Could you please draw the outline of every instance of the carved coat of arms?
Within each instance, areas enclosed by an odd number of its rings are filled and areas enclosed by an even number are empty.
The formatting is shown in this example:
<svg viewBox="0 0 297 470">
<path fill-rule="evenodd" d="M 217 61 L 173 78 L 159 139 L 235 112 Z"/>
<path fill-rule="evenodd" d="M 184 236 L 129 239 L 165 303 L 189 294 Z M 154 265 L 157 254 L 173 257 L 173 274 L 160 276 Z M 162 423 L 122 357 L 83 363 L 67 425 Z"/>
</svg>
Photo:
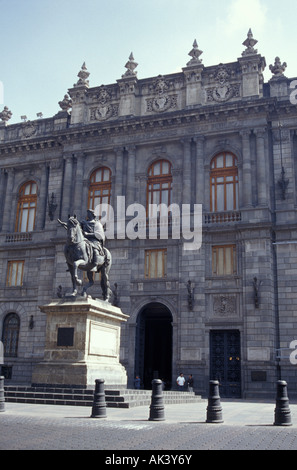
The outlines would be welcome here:
<svg viewBox="0 0 297 470">
<path fill-rule="evenodd" d="M 92 108 L 91 111 L 91 120 L 99 120 L 99 121 L 108 119 L 114 115 L 117 115 L 118 108 L 111 104 L 111 96 L 109 92 L 107 91 L 105 87 L 101 87 L 101 88 L 98 95 L 98 105 L 96 108 Z"/>
<path fill-rule="evenodd" d="M 227 68 L 223 65 L 218 67 L 218 69 L 215 78 L 217 82 L 217 86 L 207 89 L 207 100 L 210 101 L 224 102 L 234 97 L 240 96 L 239 89 L 240 91 L 240 84 L 230 84 L 229 80 L 230 74 Z"/>
<path fill-rule="evenodd" d="M 168 93 L 169 85 L 167 81 L 161 76 L 159 76 L 156 81 L 153 87 L 154 93 L 157 95 L 153 98 L 147 99 L 147 111 L 149 112 L 153 111 L 158 112 L 164 112 L 171 108 L 175 108 L 177 103 L 177 95 L 173 95 Z"/>
</svg>

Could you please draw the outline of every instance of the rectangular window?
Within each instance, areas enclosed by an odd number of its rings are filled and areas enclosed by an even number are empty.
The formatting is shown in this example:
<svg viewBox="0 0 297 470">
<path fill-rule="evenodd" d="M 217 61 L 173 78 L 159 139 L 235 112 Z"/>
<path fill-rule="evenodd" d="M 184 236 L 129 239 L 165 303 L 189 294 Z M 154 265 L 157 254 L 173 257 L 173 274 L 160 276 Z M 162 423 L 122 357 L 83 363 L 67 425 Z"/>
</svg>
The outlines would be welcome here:
<svg viewBox="0 0 297 470">
<path fill-rule="evenodd" d="M 165 278 L 167 274 L 167 249 L 162 249 L 158 250 L 145 250 L 145 278 Z"/>
<path fill-rule="evenodd" d="M 228 276 L 237 274 L 236 245 L 225 245 L 223 246 L 212 246 L 212 274 L 219 276 Z"/>
<path fill-rule="evenodd" d="M 24 261 L 9 261 L 8 264 L 6 286 L 11 287 L 18 286 L 22 286 L 23 284 Z"/>
</svg>

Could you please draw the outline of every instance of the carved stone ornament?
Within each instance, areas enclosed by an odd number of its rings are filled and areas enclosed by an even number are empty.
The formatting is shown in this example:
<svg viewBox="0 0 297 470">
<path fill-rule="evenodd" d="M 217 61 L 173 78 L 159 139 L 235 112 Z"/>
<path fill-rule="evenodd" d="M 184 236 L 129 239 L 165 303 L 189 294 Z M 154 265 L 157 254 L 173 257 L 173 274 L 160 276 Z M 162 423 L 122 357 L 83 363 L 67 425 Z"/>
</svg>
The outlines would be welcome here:
<svg viewBox="0 0 297 470">
<path fill-rule="evenodd" d="M 63 111 L 68 111 L 72 106 L 72 101 L 67 93 L 66 95 L 65 93 L 64 98 L 64 99 L 58 103 L 60 107 Z"/>
<path fill-rule="evenodd" d="M 189 53 L 188 55 L 193 58 L 187 63 L 188 68 L 190 66 L 200 65 L 202 62 L 202 61 L 199 57 L 202 55 L 203 51 L 199 50 L 198 45 L 196 39 L 195 39 L 193 44 L 193 48 Z"/>
<path fill-rule="evenodd" d="M 78 74 L 79 79 L 77 83 L 73 85 L 75 86 L 74 87 L 82 86 L 86 86 L 89 87 L 89 81 L 87 80 L 90 74 L 87 70 L 85 62 L 84 62 L 79 73 Z"/>
<path fill-rule="evenodd" d="M 136 73 L 135 70 L 138 65 L 138 64 L 134 59 L 133 53 L 131 52 L 129 59 L 125 66 L 125 68 L 128 70 L 122 75 L 122 79 L 123 78 L 135 77 L 137 75 L 137 71 Z"/>
<path fill-rule="evenodd" d="M 226 66 L 222 65 L 219 65 L 215 74 L 215 78 L 217 82 L 217 86 L 206 89 L 207 95 L 207 101 L 209 102 L 213 101 L 220 102 L 226 102 L 232 98 L 240 96 L 240 84 L 230 84 L 229 80 L 230 74 Z"/>
<path fill-rule="evenodd" d="M 213 306 L 213 310 L 215 315 L 220 317 L 233 316 L 236 312 L 236 298 L 235 296 L 215 295 L 214 297 Z"/>
<path fill-rule="evenodd" d="M 274 65 L 270 65 L 269 68 L 271 71 L 273 75 L 273 78 L 278 78 L 282 76 L 283 76 L 284 73 L 287 67 L 287 63 L 285 61 L 282 65 L 279 57 L 277 57 L 276 56 Z"/>
<path fill-rule="evenodd" d="M 177 104 L 177 95 L 169 95 L 167 92 L 169 88 L 168 82 L 161 76 L 159 76 L 154 84 L 153 89 L 157 96 L 153 98 L 147 99 L 147 111 L 150 112 L 154 111 L 157 112 L 164 112 L 172 108 L 176 108 Z"/>
<path fill-rule="evenodd" d="M 257 40 L 253 38 L 253 34 L 251 29 L 250 28 L 247 35 L 247 39 L 243 42 L 244 47 L 245 45 L 247 50 L 243 51 L 242 56 L 257 54 L 258 52 L 254 47 L 258 42 Z"/>
<path fill-rule="evenodd" d="M 3 122 L 7 122 L 12 117 L 12 113 L 8 108 L 6 105 L 3 110 L 0 114 L 0 118 Z"/>
<path fill-rule="evenodd" d="M 91 120 L 96 120 L 103 121 L 108 119 L 113 116 L 117 116 L 118 114 L 118 105 L 112 105 L 111 102 L 111 96 L 110 94 L 104 86 L 101 86 L 100 89 L 98 96 L 98 105 L 96 108 L 92 108 L 91 111 L 91 117 L 90 115 Z"/>
<path fill-rule="evenodd" d="M 29 138 L 33 136 L 37 131 L 37 126 L 31 122 L 29 120 L 22 125 L 22 135 L 23 133 L 24 137 Z"/>
</svg>

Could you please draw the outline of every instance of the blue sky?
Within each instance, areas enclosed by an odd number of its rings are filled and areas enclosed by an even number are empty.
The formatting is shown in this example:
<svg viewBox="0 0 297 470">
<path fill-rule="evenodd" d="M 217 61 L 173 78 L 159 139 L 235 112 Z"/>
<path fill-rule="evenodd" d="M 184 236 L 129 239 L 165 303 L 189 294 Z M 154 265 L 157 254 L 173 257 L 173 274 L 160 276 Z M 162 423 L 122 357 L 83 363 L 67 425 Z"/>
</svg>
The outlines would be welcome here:
<svg viewBox="0 0 297 470">
<path fill-rule="evenodd" d="M 189 59 L 188 54 L 195 38 L 203 52 L 201 57 L 205 66 L 236 61 L 244 49 L 242 45 L 251 26 L 255 38 L 259 41 L 256 47 L 266 59 L 265 81 L 271 78 L 269 67 L 277 55 L 288 64 L 286 76 L 297 77 L 297 4 L 296 0 L 287 0 L 283 4 L 277 0 L 187 0 L 0 0 L 0 81 L 3 85 L 3 99 L 0 103 L 1 112 L 5 104 L 14 113 L 10 123 L 21 122 L 20 115 L 26 115 L 30 121 L 36 119 L 36 113 L 42 112 L 44 117 L 51 117 L 59 111 L 58 103 L 77 80 L 77 75 L 84 60 L 90 73 L 90 86 L 113 83 L 125 72 L 125 64 L 132 51 L 138 64 L 138 79 L 181 71 Z"/>
</svg>

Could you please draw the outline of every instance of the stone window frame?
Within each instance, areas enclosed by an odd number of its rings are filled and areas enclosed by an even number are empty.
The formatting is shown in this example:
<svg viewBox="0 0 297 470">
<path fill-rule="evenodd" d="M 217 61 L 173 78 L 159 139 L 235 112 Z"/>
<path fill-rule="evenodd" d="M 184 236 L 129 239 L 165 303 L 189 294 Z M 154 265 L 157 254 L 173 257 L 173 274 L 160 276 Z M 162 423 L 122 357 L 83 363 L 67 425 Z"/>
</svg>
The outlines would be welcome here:
<svg viewBox="0 0 297 470">
<path fill-rule="evenodd" d="M 89 181 L 90 181 L 88 193 L 88 208 L 94 210 L 96 206 L 103 203 L 110 204 L 111 202 L 112 180 L 112 173 L 109 167 L 104 166 L 100 166 L 91 173 Z M 108 172 L 108 177 L 106 180 L 104 174 Z M 95 207 L 95 200 L 99 199 L 98 203 Z M 97 180 L 97 175 L 100 177 Z M 99 194 L 95 194 L 96 191 Z"/>
<path fill-rule="evenodd" d="M 171 203 L 172 195 L 172 183 L 173 179 L 172 172 L 172 166 L 171 162 L 166 159 L 158 159 L 151 164 L 148 170 L 147 186 L 146 205 L 147 215 L 149 218 L 149 204 L 158 204 L 165 203 L 169 207 Z M 160 170 L 156 175 L 155 171 L 158 165 L 160 165 Z M 164 172 L 165 165 L 168 166 L 168 172 Z M 165 197 L 166 201 L 164 199 L 164 195 L 167 193 Z M 154 186 L 160 186 L 156 188 Z"/>
<path fill-rule="evenodd" d="M 23 260 L 9 260 L 7 266 L 6 287 L 20 287 L 23 285 L 24 269 L 25 261 Z"/>
<path fill-rule="evenodd" d="M 236 276 L 238 272 L 237 265 L 237 249 L 236 244 L 230 244 L 226 245 L 212 245 L 212 275 L 217 277 Z M 219 264 L 219 256 L 223 256 L 222 263 L 221 267 Z M 226 271 L 228 266 L 230 266 L 230 272 Z M 230 256 L 229 260 L 227 258 Z"/>
<path fill-rule="evenodd" d="M 17 213 L 16 221 L 15 226 L 15 232 L 20 233 L 26 233 L 34 231 L 35 226 L 38 195 L 37 197 L 38 188 L 37 183 L 33 180 L 31 180 L 26 182 L 20 187 L 18 196 Z M 33 209 L 33 217 L 29 215 Z"/>
<path fill-rule="evenodd" d="M 149 249 L 145 250 L 145 279 L 165 279 L 167 276 L 167 248 L 163 248 L 161 249 Z M 160 269 L 160 275 L 157 274 Z M 158 255 L 161 255 L 160 259 Z"/>
<path fill-rule="evenodd" d="M 238 160 L 237 156 L 233 152 L 223 151 L 216 154 L 212 159 L 210 165 L 210 204 L 211 212 L 219 212 L 236 211 L 239 207 L 239 183 Z M 221 185 L 223 188 L 223 200 L 224 210 L 218 210 L 218 189 Z M 233 206 L 232 208 L 228 207 L 227 187 L 233 185 L 232 198 Z M 233 161 L 232 167 L 226 165 L 227 156 L 231 156 Z M 218 168 L 217 164 L 219 157 L 223 157 L 223 166 Z M 221 179 L 224 181 L 217 181 Z"/>
</svg>

